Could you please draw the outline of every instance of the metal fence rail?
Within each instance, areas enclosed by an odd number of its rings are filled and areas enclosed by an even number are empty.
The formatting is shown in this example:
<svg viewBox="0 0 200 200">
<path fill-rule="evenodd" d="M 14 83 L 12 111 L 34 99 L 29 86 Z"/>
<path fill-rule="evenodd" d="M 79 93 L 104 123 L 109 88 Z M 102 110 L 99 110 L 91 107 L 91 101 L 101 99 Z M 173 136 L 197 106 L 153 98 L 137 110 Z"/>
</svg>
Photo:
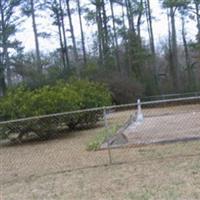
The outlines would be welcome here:
<svg viewBox="0 0 200 200">
<path fill-rule="evenodd" d="M 194 92 L 182 93 L 170 94 L 166 94 L 151 96 L 142 97 L 142 99 L 141 97 L 142 101 L 158 100 L 174 99 L 175 98 L 184 98 L 191 97 L 200 96 L 200 92 L 198 91 Z"/>
<path fill-rule="evenodd" d="M 109 106 L 93 108 L 86 109 L 73 111 L 60 113 L 51 114 L 39 116 L 30 117 L 13 120 L 4 121 L 0 121 L 0 125 L 3 125 L 9 123 L 19 122 L 32 120 L 39 119 L 47 118 L 52 117 L 57 117 L 66 115 L 82 113 L 87 112 L 91 112 L 107 110 L 120 109 L 124 109 L 137 106 L 137 103 L 129 103 L 131 104 L 126 104 Z M 153 105 L 169 103 L 176 103 L 178 102 L 180 104 L 185 102 L 189 104 L 193 103 L 193 101 L 198 101 L 200 100 L 200 96 L 195 96 L 193 97 L 174 98 L 172 99 L 159 100 L 147 101 L 141 102 L 141 105 L 149 105 L 149 106 Z"/>
<path fill-rule="evenodd" d="M 43 139 L 48 139 L 54 132 L 54 134 L 59 130 L 65 130 L 69 128 L 73 129 L 77 126 L 83 126 L 87 127 L 95 125 L 97 122 L 101 122 L 103 120 L 104 124 L 104 128 L 108 126 L 107 115 L 108 113 L 116 111 L 125 110 L 136 109 L 138 103 L 131 103 L 133 104 L 117 105 L 109 106 L 105 107 L 93 108 L 68 112 L 58 113 L 40 116 L 37 116 L 19 119 L 0 122 L 0 134 L 6 137 L 13 134 L 18 135 L 18 140 L 21 140 L 24 135 L 28 135 L 30 132 L 34 132 L 35 134 Z M 161 100 L 148 101 L 146 102 L 141 102 L 141 106 L 150 107 L 148 108 L 154 107 L 158 107 L 163 105 L 166 106 L 172 104 L 189 104 L 197 102 L 200 100 L 200 95 L 195 97 L 180 98 Z"/>
</svg>

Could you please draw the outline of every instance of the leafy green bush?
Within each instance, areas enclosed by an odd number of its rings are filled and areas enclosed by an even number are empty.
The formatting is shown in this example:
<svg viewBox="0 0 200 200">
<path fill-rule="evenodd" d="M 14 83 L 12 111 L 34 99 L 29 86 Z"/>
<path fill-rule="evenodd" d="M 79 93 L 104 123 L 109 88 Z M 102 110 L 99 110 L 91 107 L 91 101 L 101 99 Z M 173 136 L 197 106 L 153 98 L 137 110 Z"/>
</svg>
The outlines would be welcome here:
<svg viewBox="0 0 200 200">
<path fill-rule="evenodd" d="M 74 80 L 69 83 L 62 82 L 62 81 L 53 86 L 45 86 L 41 88 L 35 90 L 31 90 L 24 86 L 23 86 L 10 90 L 5 97 L 0 100 L 0 121 L 15 119 L 44 115 L 49 114 L 58 113 L 76 110 L 109 105 L 111 104 L 111 97 L 108 91 L 104 86 L 91 82 L 84 80 Z M 41 131 L 46 132 L 60 126 L 59 122 L 66 125 L 70 128 L 75 128 L 76 126 L 91 125 L 95 124 L 98 121 L 102 114 L 102 112 L 94 112 L 85 112 L 73 114 L 64 115 L 61 119 L 56 120 L 52 119 L 47 119 L 47 123 L 43 120 L 34 120 L 27 125 L 20 125 L 19 129 L 23 132 L 28 132 L 32 131 L 39 134 Z"/>
<path fill-rule="evenodd" d="M 32 91 L 24 86 L 21 86 L 17 88 L 10 90 L 5 97 L 0 100 L 0 117 L 5 120 L 23 118 L 27 117 L 57 113 L 76 110 L 97 107 L 106 106 L 111 104 L 111 98 L 108 90 L 104 86 L 91 82 L 83 80 L 73 81 L 68 84 L 64 82 L 59 82 L 54 86 L 45 86 L 41 88 Z"/>
<path fill-rule="evenodd" d="M 77 92 L 82 98 L 82 109 L 88 108 L 92 108 L 97 107 L 106 106 L 111 104 L 111 97 L 109 91 L 102 85 L 87 81 L 80 80 L 78 81 L 71 81 L 71 84 L 73 88 L 73 90 Z"/>
</svg>

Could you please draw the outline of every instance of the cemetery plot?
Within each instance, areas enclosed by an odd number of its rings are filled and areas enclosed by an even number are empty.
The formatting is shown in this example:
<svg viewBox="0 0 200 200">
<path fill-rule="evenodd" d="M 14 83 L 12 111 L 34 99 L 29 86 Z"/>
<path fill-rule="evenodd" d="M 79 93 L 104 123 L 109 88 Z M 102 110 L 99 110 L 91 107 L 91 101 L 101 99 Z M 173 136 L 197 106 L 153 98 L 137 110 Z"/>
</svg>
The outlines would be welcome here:
<svg viewBox="0 0 200 200">
<path fill-rule="evenodd" d="M 108 144 L 112 147 L 117 147 L 133 145 L 141 145 L 159 143 L 164 143 L 184 141 L 200 140 L 200 107 L 198 104 L 189 106 L 189 105 L 165 108 L 147 109 L 142 110 L 140 105 L 138 105 L 138 110 L 131 113 L 129 112 L 126 116 L 127 120 L 118 131 L 114 137 L 110 138 L 105 142 L 101 146 L 102 149 L 107 148 Z M 134 117 L 134 112 L 136 113 Z"/>
<path fill-rule="evenodd" d="M 145 118 L 143 122 L 138 124 L 133 122 L 123 133 L 126 137 L 128 139 L 128 143 L 137 144 L 144 144 L 157 143 L 161 142 L 162 143 L 169 142 L 182 141 L 196 139 L 200 139 L 200 112 L 194 112 L 190 113 L 178 114 L 162 116 L 149 117 Z"/>
</svg>

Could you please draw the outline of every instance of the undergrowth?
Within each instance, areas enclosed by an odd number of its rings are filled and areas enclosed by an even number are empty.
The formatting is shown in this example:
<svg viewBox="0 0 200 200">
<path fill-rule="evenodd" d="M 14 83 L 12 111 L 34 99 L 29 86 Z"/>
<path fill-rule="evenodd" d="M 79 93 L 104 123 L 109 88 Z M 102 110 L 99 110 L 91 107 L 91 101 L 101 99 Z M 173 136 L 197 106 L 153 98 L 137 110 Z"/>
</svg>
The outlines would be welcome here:
<svg viewBox="0 0 200 200">
<path fill-rule="evenodd" d="M 106 128 L 100 131 L 99 132 L 94 139 L 87 144 L 87 150 L 90 151 L 94 151 L 98 150 L 103 143 L 115 134 L 116 134 L 118 129 L 119 129 L 119 125 L 114 125 L 108 128 Z"/>
</svg>

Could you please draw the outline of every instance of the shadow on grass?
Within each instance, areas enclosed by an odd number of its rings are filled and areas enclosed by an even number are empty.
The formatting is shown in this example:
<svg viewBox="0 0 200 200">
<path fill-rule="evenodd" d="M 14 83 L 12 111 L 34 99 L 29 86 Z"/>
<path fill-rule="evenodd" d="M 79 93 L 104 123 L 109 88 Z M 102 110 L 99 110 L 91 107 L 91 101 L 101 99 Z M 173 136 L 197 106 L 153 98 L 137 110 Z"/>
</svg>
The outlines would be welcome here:
<svg viewBox="0 0 200 200">
<path fill-rule="evenodd" d="M 46 138 L 48 139 L 38 137 L 35 133 L 31 133 L 26 136 L 20 141 L 16 139 L 13 140 L 7 139 L 0 141 L 0 148 L 3 147 L 7 147 L 22 146 L 40 144 L 46 143 L 54 140 L 58 140 L 75 138 L 77 136 L 84 135 L 85 133 L 85 131 L 94 129 L 94 130 L 102 127 L 102 124 L 100 123 L 97 124 L 92 126 L 89 126 L 77 127 L 73 129 L 66 128 L 59 130 L 54 133 L 53 132 L 49 138 Z"/>
</svg>

